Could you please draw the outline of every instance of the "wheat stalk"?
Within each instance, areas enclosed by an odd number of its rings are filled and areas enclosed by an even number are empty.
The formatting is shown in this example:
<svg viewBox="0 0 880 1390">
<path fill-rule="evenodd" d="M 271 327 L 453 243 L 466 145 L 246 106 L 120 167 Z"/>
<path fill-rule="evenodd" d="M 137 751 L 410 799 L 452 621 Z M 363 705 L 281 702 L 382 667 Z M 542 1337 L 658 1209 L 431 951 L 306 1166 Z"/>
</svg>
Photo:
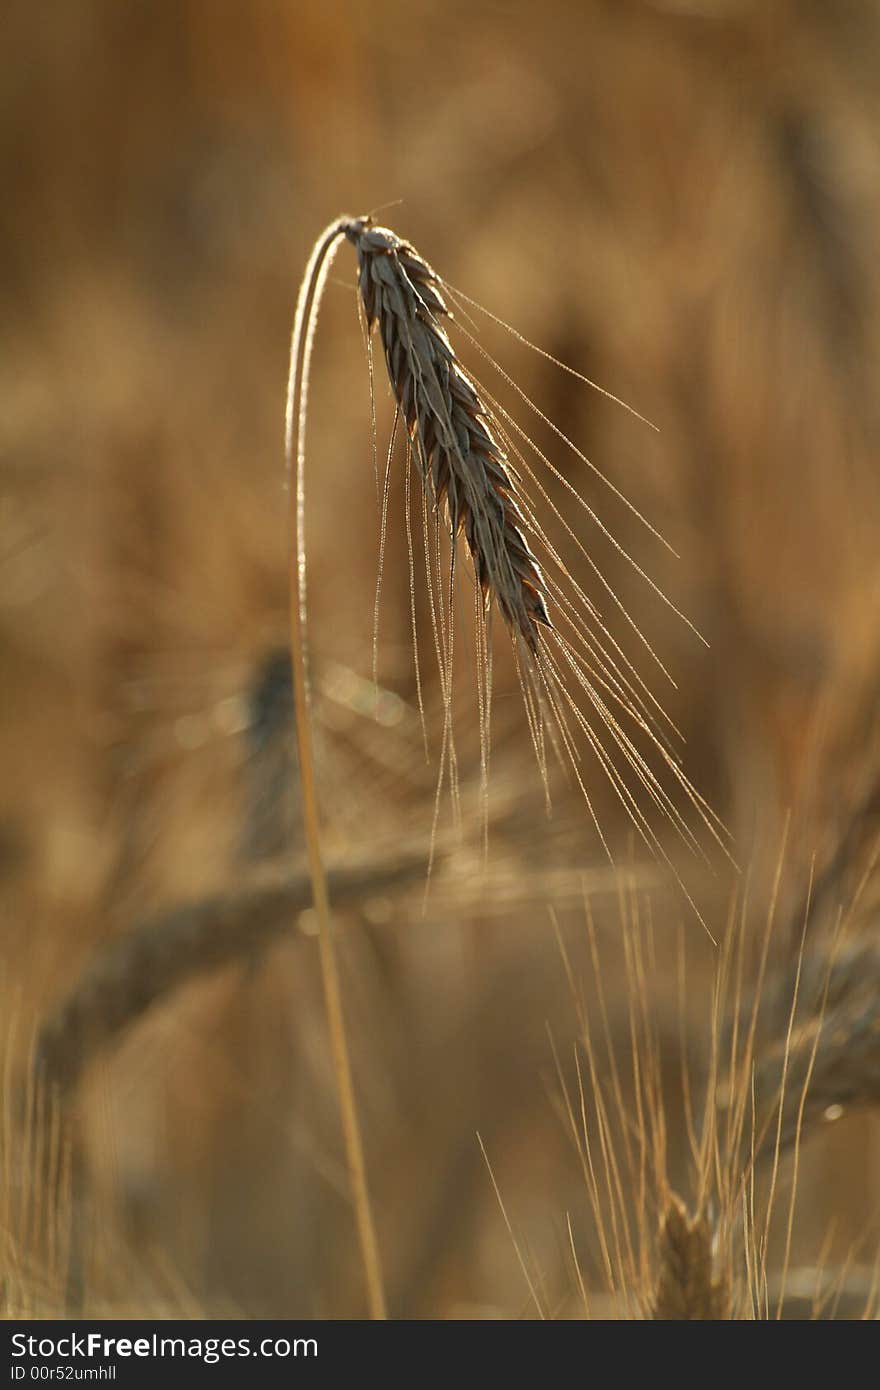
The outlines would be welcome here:
<svg viewBox="0 0 880 1390">
<path fill-rule="evenodd" d="M 331 224 L 316 242 L 301 286 L 293 332 L 286 418 L 287 471 L 297 470 L 293 497 L 295 542 L 291 572 L 291 653 L 304 822 L 314 903 L 318 921 L 322 975 L 349 1169 L 372 1316 L 385 1316 L 384 1290 L 351 1073 L 321 842 L 311 730 L 306 647 L 305 450 L 309 368 L 318 309 L 334 252 L 343 235 L 354 244 L 359 259 L 361 299 L 368 326 L 379 323 L 390 380 L 416 452 L 424 486 L 436 508 L 445 503 L 453 540 L 464 531 L 484 602 L 496 599 L 507 624 L 532 653 L 538 650 L 536 623 L 549 624 L 541 573 L 526 541 L 511 475 L 473 385 L 461 370 L 436 318 L 448 314 L 435 273 L 414 250 L 388 230 L 372 227 L 368 219 L 342 218 Z M 451 671 L 445 672 L 438 638 L 438 653 L 448 717 Z M 483 658 L 487 702 L 489 697 L 488 656 Z"/>
<path fill-rule="evenodd" d="M 673 868 L 646 810 L 654 807 L 695 850 L 699 845 L 684 815 L 651 766 L 638 740 L 647 739 L 712 835 L 719 841 L 721 826 L 692 787 L 668 745 L 669 720 L 615 640 L 539 520 L 527 480 L 654 657 L 591 555 L 545 489 L 523 451 L 528 447 L 623 557 L 659 592 L 567 480 L 477 379 L 463 369 L 446 333 L 448 287 L 411 245 L 367 217 L 343 217 L 330 224 L 316 241 L 301 286 L 293 332 L 286 418 L 286 460 L 296 482 L 292 489 L 291 650 L 304 825 L 319 934 L 323 982 L 349 1168 L 372 1312 L 384 1314 L 384 1297 L 348 1053 L 322 853 L 311 727 L 306 648 L 305 448 L 309 370 L 318 310 L 338 242 L 347 237 L 358 255 L 360 302 L 368 336 L 377 325 L 398 414 L 403 420 L 422 486 L 426 569 L 431 616 L 445 713 L 435 814 L 447 768 L 454 801 L 457 797 L 456 758 L 451 726 L 453 667 L 453 589 L 458 538 L 462 536 L 476 576 L 476 661 L 485 835 L 488 827 L 487 788 L 492 675 L 489 617 L 496 607 L 511 637 L 530 735 L 547 792 L 546 740 L 572 771 L 609 861 L 613 858 L 593 807 L 577 741 L 584 742 L 644 844 Z M 501 371 L 515 391 L 586 465 L 593 466 Z M 449 595 L 442 593 L 441 520 L 449 541 Z"/>
<path fill-rule="evenodd" d="M 295 542 L 291 572 L 291 654 L 304 822 L 314 903 L 318 920 L 322 975 L 349 1169 L 372 1316 L 385 1315 L 384 1290 L 353 1087 L 321 845 L 311 730 L 306 648 L 305 441 L 310 358 L 321 295 L 336 247 L 343 234 L 353 242 L 359 257 L 361 298 L 368 325 L 379 320 L 390 378 L 416 450 L 425 487 L 431 489 L 435 505 L 445 502 L 454 536 L 464 529 L 484 599 L 496 598 L 505 618 L 533 651 L 537 646 L 534 623 L 548 621 L 540 572 L 524 538 L 510 476 L 473 387 L 460 370 L 434 316 L 447 313 L 433 270 L 392 233 L 371 227 L 367 219 L 340 219 L 329 226 L 316 242 L 301 287 L 294 326 L 287 402 L 286 451 L 288 470 L 297 469 L 293 495 Z"/>
<path fill-rule="evenodd" d="M 332 256 L 342 232 L 342 223 L 333 223 L 318 240 L 310 257 L 299 293 L 292 338 L 286 414 L 285 451 L 288 478 L 295 466 L 296 486 L 291 489 L 292 523 L 295 538 L 291 551 L 290 587 L 291 659 L 303 818 L 313 899 L 317 919 L 321 973 L 345 1147 L 371 1316 L 376 1320 L 387 1317 L 383 1276 L 370 1198 L 345 1025 L 322 846 L 312 743 L 306 641 L 305 468 L 305 445 L 309 370 L 317 315 Z"/>
</svg>

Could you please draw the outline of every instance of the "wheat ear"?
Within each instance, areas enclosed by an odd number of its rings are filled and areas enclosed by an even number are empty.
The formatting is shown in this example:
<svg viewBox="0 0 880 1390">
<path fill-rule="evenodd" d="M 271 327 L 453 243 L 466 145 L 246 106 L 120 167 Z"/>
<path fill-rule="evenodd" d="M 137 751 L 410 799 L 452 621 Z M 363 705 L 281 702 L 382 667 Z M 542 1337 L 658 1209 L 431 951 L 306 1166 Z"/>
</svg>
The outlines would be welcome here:
<svg viewBox="0 0 880 1390">
<path fill-rule="evenodd" d="M 731 1316 L 730 1292 L 726 1279 L 715 1272 L 710 1224 L 705 1214 L 690 1215 L 680 1198 L 670 1192 L 661 1227 L 659 1246 L 659 1274 L 650 1313 L 652 1320 L 729 1320 Z"/>
<path fill-rule="evenodd" d="M 293 329 L 286 412 L 285 449 L 288 481 L 295 470 L 295 486 L 291 486 L 291 521 L 295 539 L 291 549 L 290 586 L 291 655 L 303 817 L 314 906 L 317 917 L 321 972 L 347 1160 L 371 1316 L 381 1320 L 387 1316 L 381 1263 L 368 1185 L 347 1040 L 321 841 L 312 743 L 306 641 L 305 446 L 309 367 L 320 301 L 334 253 L 347 224 L 345 218 L 330 225 L 315 243 L 300 289 Z"/>
<path fill-rule="evenodd" d="M 546 738 L 574 776 L 605 852 L 611 858 L 581 767 L 580 740 L 595 759 L 640 839 L 672 868 L 646 812 L 652 807 L 700 854 L 693 829 L 647 760 L 638 740 L 646 739 L 713 838 L 723 847 L 726 832 L 688 781 L 662 730 L 668 719 L 618 645 L 539 518 L 539 511 L 573 543 L 606 593 L 621 610 L 622 604 L 529 462 L 526 449 L 659 595 L 637 563 L 615 542 L 594 511 L 481 382 L 463 368 L 445 330 L 454 320 L 446 301 L 457 296 L 409 243 L 365 217 L 335 223 L 353 246 L 358 258 L 360 300 L 368 333 L 377 327 L 393 392 L 425 498 L 425 540 L 428 547 L 427 503 L 435 518 L 431 613 L 447 719 L 443 752 L 454 762 L 451 734 L 452 638 L 452 589 L 459 536 L 473 564 L 477 599 L 477 678 L 483 766 L 488 763 L 491 696 L 490 613 L 497 607 L 511 640 L 530 734 L 547 791 Z M 590 462 L 563 436 L 467 331 L 462 329 L 494 369 L 578 458 Z M 439 547 L 441 525 L 446 529 L 450 558 L 448 619 L 443 612 Z M 632 778 L 646 798 L 644 810 Z"/>
<path fill-rule="evenodd" d="M 526 522 L 518 505 L 516 487 L 506 454 L 492 432 L 487 411 L 437 320 L 450 313 L 440 290 L 440 278 L 414 248 L 387 229 L 360 218 L 346 222 L 345 233 L 358 255 L 360 292 L 369 331 L 378 322 L 390 382 L 413 444 L 423 483 L 436 508 L 445 507 L 451 537 L 464 535 L 485 605 L 495 600 L 511 632 L 520 636 L 533 653 L 538 649 L 538 625 L 550 627 L 543 575 L 525 537 Z"/>
<path fill-rule="evenodd" d="M 874 939 L 856 943 L 830 959 L 826 952 L 815 952 L 803 962 L 801 999 L 790 1035 L 771 1047 L 755 1068 L 754 1089 L 758 1117 L 767 1117 L 765 1138 L 786 1151 L 813 1127 L 845 1110 L 880 1105 L 880 1003 L 877 996 L 880 977 L 880 948 Z M 779 992 L 780 999 L 793 988 L 789 971 Z"/>
</svg>

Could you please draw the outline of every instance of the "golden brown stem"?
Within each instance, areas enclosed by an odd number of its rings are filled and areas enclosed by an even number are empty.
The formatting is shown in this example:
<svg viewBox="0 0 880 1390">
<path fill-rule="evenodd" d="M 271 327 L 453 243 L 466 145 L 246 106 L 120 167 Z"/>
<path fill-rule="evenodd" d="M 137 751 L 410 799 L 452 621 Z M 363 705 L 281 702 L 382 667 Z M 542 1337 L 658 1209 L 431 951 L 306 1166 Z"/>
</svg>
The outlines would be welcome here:
<svg viewBox="0 0 880 1390">
<path fill-rule="evenodd" d="M 315 326 L 322 293 L 338 241 L 344 233 L 347 219 L 332 223 L 316 242 L 301 286 L 293 330 L 286 421 L 286 457 L 289 483 L 295 465 L 296 485 L 291 490 L 292 528 L 295 534 L 290 571 L 291 656 L 303 817 L 315 912 L 317 916 L 321 971 L 343 1133 L 371 1315 L 376 1320 L 387 1317 L 382 1271 L 369 1192 L 349 1054 L 324 863 L 322 857 L 311 729 L 306 644 L 306 581 L 304 479 L 306 413 L 309 367 Z"/>
</svg>

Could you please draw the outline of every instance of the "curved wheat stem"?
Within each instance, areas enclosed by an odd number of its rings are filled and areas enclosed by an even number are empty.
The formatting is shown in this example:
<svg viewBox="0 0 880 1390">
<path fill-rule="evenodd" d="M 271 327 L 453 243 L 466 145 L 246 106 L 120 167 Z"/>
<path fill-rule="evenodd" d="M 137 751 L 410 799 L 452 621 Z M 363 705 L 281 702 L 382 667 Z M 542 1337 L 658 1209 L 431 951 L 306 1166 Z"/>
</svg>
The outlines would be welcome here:
<svg viewBox="0 0 880 1390">
<path fill-rule="evenodd" d="M 301 286 L 293 329 L 287 401 L 285 445 L 288 479 L 295 465 L 296 485 L 290 492 L 294 538 L 290 576 L 291 655 L 303 817 L 314 905 L 317 917 L 321 970 L 345 1147 L 371 1314 L 374 1319 L 385 1319 L 386 1309 L 381 1264 L 367 1180 L 361 1133 L 355 1098 L 321 842 L 311 730 L 306 644 L 305 443 L 309 368 L 318 310 L 334 252 L 347 223 L 343 220 L 330 225 L 316 242 Z"/>
</svg>

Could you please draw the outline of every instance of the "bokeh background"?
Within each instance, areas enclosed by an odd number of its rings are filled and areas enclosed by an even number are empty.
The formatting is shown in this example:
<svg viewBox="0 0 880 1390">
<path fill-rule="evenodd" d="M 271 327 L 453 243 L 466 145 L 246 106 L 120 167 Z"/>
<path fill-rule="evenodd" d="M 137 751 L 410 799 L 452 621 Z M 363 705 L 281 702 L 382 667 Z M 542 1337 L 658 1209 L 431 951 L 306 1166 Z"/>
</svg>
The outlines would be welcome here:
<svg viewBox="0 0 880 1390">
<path fill-rule="evenodd" d="M 740 877 L 722 862 L 689 881 L 707 920 L 720 925 L 747 878 L 746 925 L 764 923 L 786 827 L 777 949 L 784 957 L 811 872 L 827 886 L 812 931 L 850 897 L 869 857 L 880 664 L 880 361 L 880 12 L 866 0 L 550 0 L 539 6 L 494 0 L 160 0 L 9 0 L 0 99 L 2 335 L 0 339 L 0 955 L 6 1046 L 7 1239 L 24 1289 L 31 1227 L 13 1209 L 29 1162 L 10 1118 L 36 1033 L 112 944 L 188 905 L 230 901 L 243 919 L 265 883 L 287 884 L 290 929 L 219 968 L 198 970 L 83 1065 L 71 1091 L 73 1276 L 27 1286 L 39 1306 L 336 1316 L 364 1309 L 324 1028 L 315 942 L 301 896 L 303 868 L 285 667 L 288 539 L 282 441 L 289 330 L 300 275 L 315 235 L 336 214 L 376 209 L 452 282 L 658 424 L 657 434 L 489 324 L 485 342 L 511 375 L 668 537 L 675 560 L 564 451 L 554 459 L 710 642 L 706 649 L 611 555 L 607 573 L 677 679 L 666 702 L 685 733 L 687 771 L 733 831 Z M 422 911 L 439 742 L 425 765 L 413 677 L 401 469 L 394 473 L 380 632 L 378 705 L 370 684 L 379 531 L 367 376 L 349 248 L 342 247 L 326 297 L 314 367 L 308 504 L 311 632 L 328 855 L 343 884 L 338 925 L 361 1108 L 392 1310 L 400 1316 L 520 1316 L 530 1301 L 478 1144 L 481 1133 L 510 1217 L 541 1278 L 548 1311 L 577 1308 L 565 1217 L 570 1216 L 586 1272 L 601 1283 L 583 1177 L 561 1118 L 549 1034 L 569 1057 L 578 1015 L 547 909 L 553 906 L 589 1008 L 585 895 L 597 920 L 613 1026 L 628 1038 L 620 950 L 621 883 L 604 866 L 581 805 L 560 785 L 551 821 L 502 657 L 499 668 L 489 865 L 481 864 L 474 711 L 461 713 L 463 821 L 459 834 L 442 802 L 435 883 Z M 878 1229 L 878 1132 L 871 1116 L 852 1116 L 805 1149 L 796 1259 L 874 1258 Z M 658 932 L 652 1004 L 671 1040 L 704 1027 L 709 938 L 656 868 L 634 862 Z M 439 702 L 429 630 L 420 633 L 429 733 Z M 670 1097 L 670 1167 L 685 1190 L 688 1170 Z M 689 999 L 678 998 L 677 943 L 683 934 L 693 961 Z M 607 798 L 605 821 L 618 853 L 639 859 Z"/>
</svg>

